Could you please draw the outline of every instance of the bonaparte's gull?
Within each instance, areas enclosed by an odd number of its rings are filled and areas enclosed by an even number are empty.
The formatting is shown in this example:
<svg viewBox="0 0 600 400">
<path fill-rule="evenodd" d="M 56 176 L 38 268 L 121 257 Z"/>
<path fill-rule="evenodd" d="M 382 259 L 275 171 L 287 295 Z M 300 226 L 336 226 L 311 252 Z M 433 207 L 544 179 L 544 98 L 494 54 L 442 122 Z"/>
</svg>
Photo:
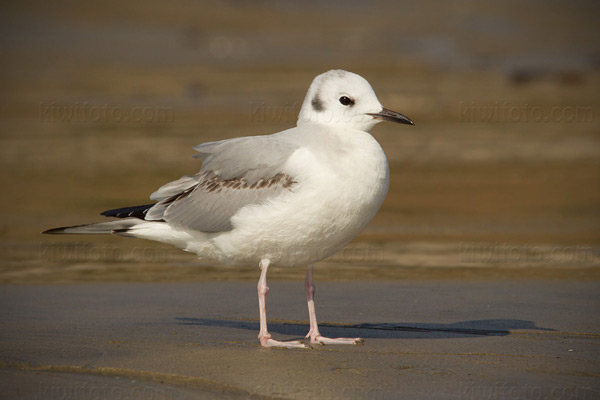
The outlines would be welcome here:
<svg viewBox="0 0 600 400">
<path fill-rule="evenodd" d="M 316 77 L 310 86 L 301 108 L 296 127 L 271 135 L 237 138 L 202 144 L 195 147 L 202 164 L 199 172 L 166 184 L 150 196 L 156 203 L 105 211 L 103 215 L 120 219 L 107 222 L 53 229 L 43 232 L 51 234 L 107 234 L 146 239 L 167 243 L 196 254 L 201 258 L 212 259 L 225 264 L 259 264 L 261 271 L 258 287 L 260 319 L 259 341 L 263 346 L 306 347 L 301 341 L 275 341 L 268 332 L 266 316 L 267 272 L 269 265 L 288 267 L 303 265 L 307 266 L 305 286 L 309 312 L 310 330 L 306 337 L 313 343 L 328 344 L 354 344 L 362 342 L 360 338 L 327 338 L 320 335 L 317 324 L 314 302 L 313 264 L 333 254 L 349 242 L 372 220 L 388 192 L 389 180 L 388 161 L 380 145 L 368 132 L 376 124 L 384 120 L 413 125 L 409 118 L 399 113 L 383 108 L 369 83 L 359 75 L 342 70 L 331 70 Z"/>
</svg>

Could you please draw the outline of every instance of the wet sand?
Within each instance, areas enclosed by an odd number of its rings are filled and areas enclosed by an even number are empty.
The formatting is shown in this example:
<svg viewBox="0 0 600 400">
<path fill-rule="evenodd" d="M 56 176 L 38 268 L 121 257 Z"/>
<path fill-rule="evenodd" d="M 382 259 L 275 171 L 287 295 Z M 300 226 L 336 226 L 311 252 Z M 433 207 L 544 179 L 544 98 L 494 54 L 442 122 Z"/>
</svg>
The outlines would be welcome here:
<svg viewBox="0 0 600 400">
<path fill-rule="evenodd" d="M 600 226 L 600 141 L 597 6 L 559 2 L 452 2 L 386 3 L 384 13 L 363 2 L 344 2 L 347 13 L 324 4 L 298 2 L 243 4 L 228 2 L 197 3 L 113 2 L 48 2 L 13 3 L 2 14 L 0 85 L 0 261 L 0 399 L 31 399 L 346 398 L 510 398 L 600 398 L 599 338 Z M 192 148 L 201 142 L 276 132 L 294 125 L 306 88 L 317 73 L 340 67 L 365 75 L 383 104 L 413 118 L 415 128 L 380 124 L 372 132 L 390 158 L 391 190 L 377 217 L 346 249 L 315 266 L 318 314 L 325 334 L 365 337 L 363 347 L 319 347 L 305 351 L 261 349 L 257 341 L 256 266 L 220 266 L 161 244 L 113 237 L 41 236 L 47 228 L 104 220 L 101 210 L 148 203 L 148 195 L 166 182 L 200 169 Z M 273 335 L 285 339 L 300 338 L 308 331 L 302 269 L 273 268 L 270 273 L 269 314 Z"/>
<path fill-rule="evenodd" d="M 567 279 L 600 280 L 600 212 L 600 164 L 594 161 L 542 162 L 535 163 L 417 164 L 392 165 L 390 192 L 377 216 L 357 238 L 344 249 L 318 265 L 319 280 L 406 279 L 508 279 Z M 88 173 L 76 169 L 53 176 L 42 176 L 30 171 L 40 167 L 28 163 L 24 168 L 28 179 L 21 179 L 20 173 L 3 177 L 19 201 L 8 205 L 9 197 L 1 201 L 7 202 L 1 246 L 0 283 L 139 282 L 180 282 L 218 280 L 258 280 L 257 266 L 221 266 L 170 246 L 148 241 L 107 236 L 60 236 L 40 235 L 40 231 L 53 227 L 105 220 L 97 213 L 108 208 L 147 202 L 145 196 L 170 178 L 141 169 L 129 162 L 130 175 L 117 173 L 113 167 Z M 273 266 L 272 279 L 303 280 L 303 268 L 286 269 Z M 170 177 L 184 175 L 187 169 L 183 169 Z M 132 175 L 136 182 L 130 185 Z"/>
<path fill-rule="evenodd" d="M 596 317 L 600 298 L 597 283 L 576 282 L 462 281 L 426 281 L 320 283 L 317 288 L 317 310 L 325 336 L 362 336 L 366 341 L 360 346 L 316 346 L 307 350 L 261 349 L 256 338 L 258 327 L 255 285 L 249 282 L 219 282 L 184 284 L 115 284 L 3 286 L 1 292 L 3 326 L 0 343 L 1 364 L 0 382 L 5 398 L 60 398 L 61 393 L 78 393 L 77 399 L 108 398 L 111 393 L 134 399 L 240 398 L 341 399 L 378 398 L 385 399 L 418 398 L 476 399 L 487 398 L 598 398 L 600 394 L 600 323 Z M 302 282 L 272 282 L 267 304 L 273 337 L 285 340 L 302 338 L 309 329 Z"/>
</svg>

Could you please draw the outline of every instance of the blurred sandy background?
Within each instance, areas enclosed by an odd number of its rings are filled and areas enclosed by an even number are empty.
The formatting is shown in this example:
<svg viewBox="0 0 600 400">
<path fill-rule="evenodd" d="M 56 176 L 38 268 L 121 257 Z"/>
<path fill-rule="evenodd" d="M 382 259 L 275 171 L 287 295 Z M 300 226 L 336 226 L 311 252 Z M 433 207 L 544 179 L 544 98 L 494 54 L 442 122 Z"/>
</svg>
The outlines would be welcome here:
<svg viewBox="0 0 600 400">
<path fill-rule="evenodd" d="M 4 6 L 0 22 L 2 60 L 0 79 L 1 250 L 0 282 L 146 281 L 153 280 L 258 279 L 256 267 L 240 268 L 222 267 L 160 244 L 112 237 L 42 236 L 39 232 L 52 227 L 101 221 L 101 210 L 147 203 L 149 194 L 164 183 L 200 169 L 191 146 L 207 141 L 276 132 L 294 125 L 299 106 L 314 75 L 337 67 L 359 73 L 371 82 L 383 105 L 412 117 L 417 127 L 381 124 L 372 131 L 391 161 L 391 190 L 378 216 L 349 247 L 317 268 L 317 279 L 465 277 L 533 277 L 598 279 L 600 262 L 600 38 L 597 25 L 600 5 L 592 1 L 327 2 L 275 1 L 244 2 L 232 1 L 104 1 L 100 2 L 17 2 Z M 275 271 L 270 279 L 302 277 L 303 269 Z"/>
</svg>

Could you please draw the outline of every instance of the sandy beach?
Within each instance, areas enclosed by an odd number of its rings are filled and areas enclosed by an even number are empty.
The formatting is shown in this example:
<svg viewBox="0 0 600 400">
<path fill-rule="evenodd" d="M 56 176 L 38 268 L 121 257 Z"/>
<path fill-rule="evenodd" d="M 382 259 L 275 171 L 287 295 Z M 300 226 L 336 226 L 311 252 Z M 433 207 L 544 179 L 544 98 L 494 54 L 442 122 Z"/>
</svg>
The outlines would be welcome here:
<svg viewBox="0 0 600 400">
<path fill-rule="evenodd" d="M 257 342 L 258 324 L 255 285 L 249 282 L 226 282 L 163 284 L 116 284 L 4 286 L 1 291 L 3 329 L 1 341 L 3 398 L 52 399 L 76 392 L 78 399 L 113 398 L 118 392 L 123 398 L 142 399 L 231 398 L 350 399 L 370 398 L 383 399 L 418 398 L 476 399 L 487 398 L 597 398 L 600 394 L 598 384 L 600 325 L 595 317 L 600 294 L 595 283 L 584 282 L 462 281 L 430 281 L 321 283 L 318 287 L 318 309 L 324 334 L 334 336 L 360 336 L 366 340 L 361 346 L 318 346 L 305 350 L 264 349 Z M 302 282 L 274 282 L 269 297 L 270 330 L 275 337 L 286 340 L 302 338 L 308 330 Z"/>
<path fill-rule="evenodd" d="M 107 2 L 12 2 L 1 15 L 0 118 L 0 386 L 0 399 L 492 399 L 600 399 L 600 134 L 598 6 L 591 2 L 493 1 L 340 3 L 272 2 Z M 222 266 L 162 244 L 109 236 L 41 236 L 45 229 L 105 220 L 99 213 L 108 209 L 149 203 L 148 196 L 163 184 L 200 169 L 192 147 L 203 142 L 276 132 L 294 126 L 302 100 L 314 75 L 340 67 L 363 75 L 372 85 L 382 105 L 411 117 L 415 127 L 380 124 L 371 131 L 390 159 L 390 191 L 376 218 L 346 248 L 315 266 L 317 312 L 324 335 L 364 337 L 362 346 L 317 346 L 308 350 L 263 349 L 258 344 L 257 266 Z M 301 338 L 309 331 L 302 268 L 288 269 L 270 267 L 268 313 L 272 335 L 283 340 Z"/>
</svg>

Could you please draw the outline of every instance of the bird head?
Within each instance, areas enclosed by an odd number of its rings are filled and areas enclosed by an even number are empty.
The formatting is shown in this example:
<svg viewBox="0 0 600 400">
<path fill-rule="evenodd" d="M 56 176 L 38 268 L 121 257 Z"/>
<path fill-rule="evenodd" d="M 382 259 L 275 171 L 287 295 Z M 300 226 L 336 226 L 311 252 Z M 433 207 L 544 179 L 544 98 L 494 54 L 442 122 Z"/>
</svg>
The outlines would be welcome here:
<svg viewBox="0 0 600 400">
<path fill-rule="evenodd" d="M 387 109 L 382 106 L 368 81 L 359 75 L 343 70 L 331 70 L 316 77 L 310 86 L 301 108 L 297 124 L 299 126 L 306 124 L 313 123 L 350 129 L 356 129 L 368 132 L 374 125 L 382 121 L 390 121 L 404 124 L 415 125 L 412 121 L 403 114 Z"/>
</svg>

